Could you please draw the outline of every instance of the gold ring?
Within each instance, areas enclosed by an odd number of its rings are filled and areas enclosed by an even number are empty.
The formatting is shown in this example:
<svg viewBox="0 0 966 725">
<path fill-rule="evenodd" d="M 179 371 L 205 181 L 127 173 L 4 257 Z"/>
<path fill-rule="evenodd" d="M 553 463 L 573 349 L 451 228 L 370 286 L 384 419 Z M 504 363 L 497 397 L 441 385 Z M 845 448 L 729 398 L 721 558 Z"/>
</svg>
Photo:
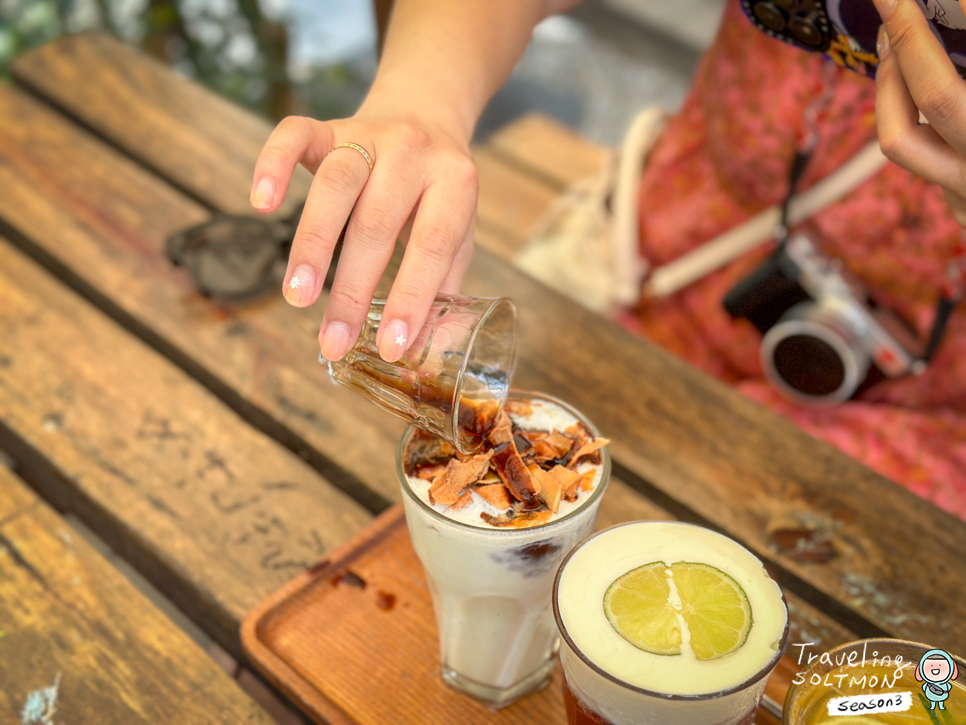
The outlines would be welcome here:
<svg viewBox="0 0 966 725">
<path fill-rule="evenodd" d="M 368 166 L 370 175 L 373 167 L 372 160 L 368 152 L 360 145 L 350 142 L 346 142 L 338 144 L 332 148 L 330 152 L 340 148 L 350 148 L 359 152 L 364 158 Z"/>
</svg>

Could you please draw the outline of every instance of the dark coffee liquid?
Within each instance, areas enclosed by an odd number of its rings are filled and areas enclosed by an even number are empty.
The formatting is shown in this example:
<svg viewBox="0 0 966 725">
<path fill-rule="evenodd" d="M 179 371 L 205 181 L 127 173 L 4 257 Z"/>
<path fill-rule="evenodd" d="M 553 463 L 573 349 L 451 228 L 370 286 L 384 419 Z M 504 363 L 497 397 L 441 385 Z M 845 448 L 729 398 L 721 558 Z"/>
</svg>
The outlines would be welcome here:
<svg viewBox="0 0 966 725">
<path fill-rule="evenodd" d="M 600 715 L 586 707 L 575 695 L 564 677 L 563 689 L 565 705 L 568 721 L 568 725 L 614 725 L 610 721 L 604 720 Z"/>
<path fill-rule="evenodd" d="M 569 687 L 566 678 L 564 678 L 563 686 L 565 706 L 569 725 L 615 725 L 610 721 L 605 719 L 599 714 L 591 709 L 580 700 Z M 739 720 L 721 723 L 717 725 L 754 725 L 756 708 Z"/>
</svg>

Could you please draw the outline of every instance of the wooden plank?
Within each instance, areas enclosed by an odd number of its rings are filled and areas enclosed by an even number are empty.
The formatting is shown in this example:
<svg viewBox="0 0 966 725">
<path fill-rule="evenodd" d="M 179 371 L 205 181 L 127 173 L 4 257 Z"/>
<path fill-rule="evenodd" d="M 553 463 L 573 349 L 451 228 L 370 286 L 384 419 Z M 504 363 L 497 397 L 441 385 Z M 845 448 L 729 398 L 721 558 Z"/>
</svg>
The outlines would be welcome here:
<svg viewBox="0 0 966 725">
<path fill-rule="evenodd" d="M 3 629 L 0 641 L 0 721 L 40 723 L 47 701 L 53 701 L 56 717 L 42 722 L 132 725 L 155 723 L 177 723 L 204 725 L 248 723 L 268 725 L 274 721 L 251 700 L 224 671 L 45 504 L 5 467 L 0 466 L 0 621 Z M 42 691 L 53 686 L 57 696 Z M 38 714 L 37 719 L 29 719 L 24 712 Z"/>
<path fill-rule="evenodd" d="M 477 168 L 480 186 L 477 220 L 479 229 L 501 239 L 502 245 L 492 248 L 493 252 L 510 261 L 536 230 L 547 210 L 556 199 L 559 192 L 541 181 L 525 175 L 486 149 L 475 149 L 473 159 Z"/>
<path fill-rule="evenodd" d="M 74 509 L 106 540 L 227 649 L 238 654 L 237 629 L 242 616 L 262 598 L 366 525 L 372 516 L 292 453 L 247 425 L 203 387 L 70 291 L 0 238 L 0 447 L 10 451 L 44 494 L 64 508 Z"/>
<path fill-rule="evenodd" d="M 147 172 L 16 88 L 0 85 L 0 188 L 0 220 L 34 242 L 38 252 L 56 263 L 106 305 L 113 306 L 147 337 L 251 417 L 268 410 L 275 420 L 261 421 L 269 428 L 284 420 L 287 430 L 272 435 L 285 435 L 312 457 L 307 441 L 328 458 L 312 462 L 375 509 L 385 505 L 398 492 L 390 453 L 381 458 L 372 456 L 372 449 L 393 450 L 405 426 L 371 404 L 361 403 L 356 393 L 334 385 L 318 362 L 317 334 L 323 301 L 309 309 L 295 309 L 276 294 L 244 305 L 220 305 L 196 293 L 188 275 L 163 258 L 166 236 L 204 220 L 208 213 Z M 367 497 L 360 482 L 379 495 Z"/>
<path fill-rule="evenodd" d="M 110 137 L 119 147 L 210 206 L 232 213 L 252 213 L 249 198 L 255 159 L 273 126 L 197 85 L 176 76 L 159 63 L 105 33 L 92 31 L 64 38 L 18 58 L 11 69 L 17 78 L 103 136 Z M 280 214 L 287 213 L 306 196 L 312 177 L 300 167 Z"/>
<path fill-rule="evenodd" d="M 531 113 L 507 125 L 490 135 L 486 140 L 486 149 L 507 163 L 517 167 L 522 173 L 541 180 L 559 191 L 579 180 L 595 176 L 600 172 L 607 149 L 585 139 L 575 132 L 543 114 Z"/>
<path fill-rule="evenodd" d="M 951 616 L 944 582 L 964 578 L 966 563 L 946 556 L 964 545 L 966 526 L 874 474 L 673 358 L 554 294 L 480 250 L 465 289 L 472 294 L 500 294 L 511 291 L 521 310 L 521 358 L 516 382 L 522 387 L 539 387 L 574 402 L 615 438 L 615 455 L 635 481 L 666 500 L 675 514 L 706 522 L 726 531 L 781 568 L 786 584 L 823 607 L 828 607 L 860 634 L 884 631 L 917 639 L 948 642 L 955 649 L 966 649 L 966 623 Z M 777 528 L 811 527 L 827 538 L 836 557 L 826 563 L 802 561 L 795 551 L 781 551 L 770 534 Z M 290 385 L 299 390 L 303 379 L 293 374 Z M 46 246 L 57 254 L 55 241 Z"/>
</svg>

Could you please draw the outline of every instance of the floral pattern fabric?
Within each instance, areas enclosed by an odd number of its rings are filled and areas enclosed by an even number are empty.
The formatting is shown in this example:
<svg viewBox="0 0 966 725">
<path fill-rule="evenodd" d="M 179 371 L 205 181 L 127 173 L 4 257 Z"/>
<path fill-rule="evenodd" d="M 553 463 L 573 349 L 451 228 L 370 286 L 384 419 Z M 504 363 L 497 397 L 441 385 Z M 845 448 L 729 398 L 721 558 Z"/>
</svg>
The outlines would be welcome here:
<svg viewBox="0 0 966 725">
<path fill-rule="evenodd" d="M 754 29 L 736 0 L 729 1 L 718 37 L 701 62 L 690 94 L 652 152 L 643 173 L 640 194 L 641 254 L 655 266 L 671 261 L 784 198 L 796 142 L 803 128 L 805 108 L 828 88 L 826 60 L 773 39 Z M 966 519 L 966 312 L 961 307 L 953 314 L 940 350 L 922 376 L 883 381 L 843 405 L 818 410 L 786 402 L 764 380 L 758 358 L 760 335 L 746 320 L 732 320 L 721 305 L 726 293 L 766 258 L 772 247 L 756 251 L 665 299 L 643 299 L 626 324 L 760 403 L 792 419 L 798 426 L 960 518 Z M 956 248 L 961 233 L 938 188 L 891 163 L 840 201 L 825 208 L 801 226 L 821 249 L 838 259 L 867 284 L 880 302 L 898 311 L 925 336 L 930 328 L 945 268 Z M 828 175 L 875 137 L 875 82 L 855 72 L 836 68 L 816 148 L 799 184 L 800 192 Z"/>
</svg>

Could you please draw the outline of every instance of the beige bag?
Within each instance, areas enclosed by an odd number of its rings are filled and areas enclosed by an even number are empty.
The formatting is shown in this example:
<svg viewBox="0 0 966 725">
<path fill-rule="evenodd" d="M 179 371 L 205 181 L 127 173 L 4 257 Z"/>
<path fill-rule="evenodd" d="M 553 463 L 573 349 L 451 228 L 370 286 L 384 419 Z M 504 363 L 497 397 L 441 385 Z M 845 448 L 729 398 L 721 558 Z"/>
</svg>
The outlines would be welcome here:
<svg viewBox="0 0 966 725">
<path fill-rule="evenodd" d="M 780 221 L 780 207 L 773 206 L 664 266 L 652 269 L 639 253 L 638 193 L 641 173 L 650 151 L 664 127 L 669 114 L 658 108 L 647 108 L 637 116 L 629 128 L 619 153 L 607 152 L 600 175 L 576 182 L 551 206 L 535 234 L 516 258 L 517 267 L 594 311 L 605 313 L 636 303 L 642 294 L 655 297 L 667 296 L 722 267 L 773 238 Z M 828 205 L 840 199 L 877 172 L 887 161 L 874 140 L 839 168 L 805 192 L 792 196 L 789 207 L 789 224 L 798 224 Z"/>
</svg>

